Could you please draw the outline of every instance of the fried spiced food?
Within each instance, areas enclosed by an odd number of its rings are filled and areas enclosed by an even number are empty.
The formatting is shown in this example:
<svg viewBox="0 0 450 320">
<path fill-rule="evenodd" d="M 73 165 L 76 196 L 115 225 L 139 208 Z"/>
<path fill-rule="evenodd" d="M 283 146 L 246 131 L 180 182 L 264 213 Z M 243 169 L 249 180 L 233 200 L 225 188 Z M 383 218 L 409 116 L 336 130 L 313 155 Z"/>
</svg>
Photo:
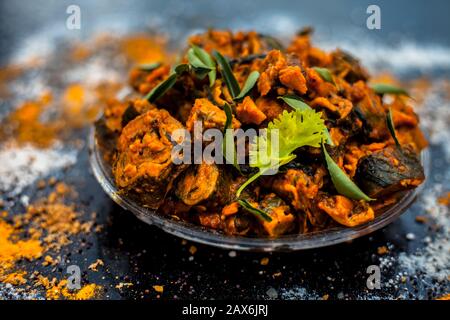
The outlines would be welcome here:
<svg viewBox="0 0 450 320">
<path fill-rule="evenodd" d="M 156 210 L 161 214 L 168 215 L 229 234 L 248 236 L 277 237 L 287 234 L 300 234 L 340 227 L 355 227 L 371 221 L 387 206 L 395 204 L 400 193 L 420 185 L 425 178 L 418 154 L 428 145 L 418 125 L 420 121 L 410 104 L 411 100 L 404 96 L 396 96 L 387 103 L 381 94 L 371 88 L 369 74 L 351 54 L 340 50 L 326 52 L 312 45 L 310 39 L 311 31 L 307 29 L 297 34 L 285 50 L 276 39 L 253 32 L 233 32 L 226 30 L 213 30 L 193 36 L 188 41 L 188 46 L 195 45 L 214 57 L 214 51 L 220 52 L 229 62 L 233 74 L 241 90 L 252 72 L 259 72 L 259 77 L 243 99 L 235 99 L 219 66 L 211 84 L 208 76 L 199 76 L 194 72 L 185 72 L 179 75 L 173 86 L 162 96 L 149 104 L 143 97 L 167 78 L 173 68 L 164 64 L 153 70 L 133 69 L 130 76 L 130 83 L 139 99 L 134 98 L 126 103 L 113 102 L 106 110 L 107 127 L 117 138 L 113 169 L 117 186 L 124 192 L 139 199 L 140 203 Z M 227 120 L 224 104 L 232 106 L 231 128 L 262 130 L 293 108 L 279 97 L 294 95 L 320 115 L 328 130 L 332 144 L 326 147 L 334 162 L 360 189 L 375 200 L 352 199 L 338 192 L 332 180 L 321 148 L 308 146 L 295 149 L 295 159 L 280 168 L 277 175 L 258 178 L 237 198 L 237 190 L 256 171 L 248 165 L 240 165 L 239 170 L 231 164 L 202 164 L 175 165 L 171 160 L 172 141 L 169 136 L 174 130 L 184 128 L 193 133 L 195 123 L 201 123 L 204 131 L 213 128 L 223 131 Z M 391 109 L 396 136 L 401 145 L 396 144 L 386 122 L 386 116 Z M 250 210 L 242 205 L 242 198 L 256 210 Z M 320 69 L 330 72 L 331 79 L 326 79 Z M 270 219 L 264 218 L 252 211 L 264 212 Z M 190 64 L 185 56 L 180 63 Z"/>
<path fill-rule="evenodd" d="M 185 166 L 173 164 L 171 153 L 172 147 L 171 134 L 178 129 L 183 129 L 183 125 L 175 119 L 165 110 L 160 110 L 154 109 L 143 114 L 128 123 L 123 129 L 117 144 L 118 157 L 114 167 L 115 180 L 119 188 L 133 195 L 139 196 L 145 205 L 153 209 L 157 209 L 164 200 L 166 193 L 171 189 L 172 183 Z"/>
</svg>

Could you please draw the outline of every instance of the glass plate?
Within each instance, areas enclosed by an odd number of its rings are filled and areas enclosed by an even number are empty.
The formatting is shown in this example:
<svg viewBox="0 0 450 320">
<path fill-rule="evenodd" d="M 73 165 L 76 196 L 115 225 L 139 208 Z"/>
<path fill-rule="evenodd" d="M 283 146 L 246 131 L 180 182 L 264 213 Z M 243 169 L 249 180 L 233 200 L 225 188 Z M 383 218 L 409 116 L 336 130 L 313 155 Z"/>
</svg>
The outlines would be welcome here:
<svg viewBox="0 0 450 320">
<path fill-rule="evenodd" d="M 328 246 L 352 240 L 373 232 L 391 223 L 407 210 L 423 187 L 425 182 L 415 189 L 405 192 L 399 202 L 389 208 L 370 222 L 353 228 L 343 227 L 338 227 L 308 234 L 298 234 L 282 236 L 274 239 L 266 238 L 257 238 L 228 235 L 215 230 L 199 226 L 188 222 L 176 220 L 171 217 L 158 214 L 153 210 L 146 208 L 129 198 L 119 193 L 115 185 L 110 166 L 103 158 L 97 139 L 95 126 L 93 126 L 89 135 L 89 158 L 94 175 L 104 190 L 118 205 L 134 214 L 141 220 L 149 224 L 154 225 L 171 234 L 191 241 L 226 249 L 250 251 L 288 251 L 308 249 Z M 425 149 L 421 154 L 421 161 L 427 177 L 429 165 L 428 149 Z"/>
</svg>

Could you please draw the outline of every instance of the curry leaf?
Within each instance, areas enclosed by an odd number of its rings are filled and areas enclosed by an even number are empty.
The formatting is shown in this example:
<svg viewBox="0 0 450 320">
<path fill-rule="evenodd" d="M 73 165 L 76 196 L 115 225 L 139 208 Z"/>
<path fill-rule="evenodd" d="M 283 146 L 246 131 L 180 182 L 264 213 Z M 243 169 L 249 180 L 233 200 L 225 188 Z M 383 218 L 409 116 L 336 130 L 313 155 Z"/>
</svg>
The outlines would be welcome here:
<svg viewBox="0 0 450 320">
<path fill-rule="evenodd" d="M 137 67 L 140 69 L 140 70 L 149 72 L 154 70 L 161 66 L 161 63 L 159 62 L 153 62 L 155 63 L 142 64 Z"/>
<path fill-rule="evenodd" d="M 151 103 L 155 102 L 158 99 L 162 96 L 176 83 L 178 74 L 174 72 L 167 78 L 162 82 L 160 83 L 155 87 L 146 95 L 145 99 L 146 99 Z"/>
<path fill-rule="evenodd" d="M 312 68 L 319 74 L 321 78 L 327 82 L 331 83 L 335 85 L 335 83 L 332 75 L 329 69 L 325 68 L 315 67 Z"/>
<path fill-rule="evenodd" d="M 295 95 L 284 95 L 286 96 L 281 96 L 277 98 L 282 100 L 291 107 L 296 110 L 301 110 L 299 111 L 306 110 L 312 110 L 312 108 L 299 97 Z M 332 145 L 333 147 L 334 144 L 330 134 L 328 128 L 326 128 L 324 133 L 327 140 L 327 144 Z"/>
<path fill-rule="evenodd" d="M 394 85 L 388 84 L 379 83 L 375 84 L 372 84 L 370 87 L 378 94 L 387 94 L 400 95 L 404 95 L 410 97 L 409 93 L 404 89 Z"/>
<path fill-rule="evenodd" d="M 304 110 L 308 110 L 312 109 L 309 105 L 305 103 L 302 99 L 294 95 L 284 95 L 286 96 L 281 96 L 277 98 L 281 100 L 282 100 L 291 107 L 296 110 L 300 110 L 300 111 Z"/>
<path fill-rule="evenodd" d="M 338 193 L 352 199 L 357 200 L 362 200 L 369 201 L 374 200 L 366 195 L 349 177 L 334 161 L 328 153 L 324 144 L 322 147 L 330 176 L 333 183 Z"/>
<path fill-rule="evenodd" d="M 188 64 L 179 64 L 175 66 L 173 70 L 177 75 L 180 75 L 185 72 L 188 72 L 190 68 Z"/>
<path fill-rule="evenodd" d="M 228 129 L 232 129 L 232 113 L 231 106 L 226 102 L 223 107 L 226 115 L 226 120 L 224 128 L 224 139 L 222 142 L 222 150 L 224 158 L 228 161 L 232 163 L 234 167 L 238 170 L 238 172 L 242 174 L 240 167 L 238 163 L 236 150 L 234 142 L 234 138 L 233 131 Z M 227 144 L 232 145 L 232 151 L 227 150 Z M 232 155 L 230 156 L 229 152 L 232 152 Z"/>
<path fill-rule="evenodd" d="M 221 55 L 218 51 L 213 51 L 213 55 L 220 66 L 221 68 L 220 70 L 223 77 L 233 99 L 237 97 L 238 96 L 240 92 L 240 88 L 238 83 L 234 75 L 231 67 L 227 59 Z"/>
<path fill-rule="evenodd" d="M 393 120 L 392 110 L 390 107 L 388 113 L 386 117 L 387 126 L 390 132 L 390 133 L 393 138 L 395 142 L 396 146 L 400 148 L 400 144 L 398 140 L 396 135 L 395 126 Z"/>
<path fill-rule="evenodd" d="M 260 75 L 261 74 L 257 71 L 252 71 L 249 75 L 241 91 L 238 96 L 233 99 L 235 100 L 239 100 L 244 98 L 250 91 L 253 88 L 257 81 Z"/>
<path fill-rule="evenodd" d="M 202 79 L 213 70 L 201 60 L 199 56 L 197 56 L 196 51 L 192 48 L 191 47 L 188 51 L 187 55 L 189 63 L 193 70 L 195 74 L 199 79 Z"/>
<path fill-rule="evenodd" d="M 150 103 L 154 102 L 166 93 L 169 89 L 173 87 L 177 80 L 177 77 L 183 73 L 189 71 L 189 65 L 187 64 L 177 64 L 173 69 L 173 70 L 169 76 L 150 91 L 145 97 Z"/>
<path fill-rule="evenodd" d="M 270 222 L 272 221 L 272 219 L 269 214 L 268 214 L 262 210 L 251 205 L 247 200 L 243 199 L 237 199 L 238 203 L 247 211 L 257 216 L 258 217 Z"/>
<path fill-rule="evenodd" d="M 196 56 L 211 70 L 208 74 L 208 75 L 210 82 L 210 86 L 213 86 L 216 79 L 216 64 L 214 60 L 208 52 L 207 52 L 203 49 L 195 45 L 192 45 L 192 48 Z"/>
</svg>

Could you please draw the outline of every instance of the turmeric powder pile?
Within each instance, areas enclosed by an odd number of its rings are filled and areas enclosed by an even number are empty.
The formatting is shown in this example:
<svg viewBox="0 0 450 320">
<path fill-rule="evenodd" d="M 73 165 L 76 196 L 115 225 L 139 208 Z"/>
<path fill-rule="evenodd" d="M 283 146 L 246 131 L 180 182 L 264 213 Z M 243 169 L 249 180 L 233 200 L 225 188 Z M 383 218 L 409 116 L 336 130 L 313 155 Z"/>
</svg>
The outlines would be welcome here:
<svg viewBox="0 0 450 320">
<path fill-rule="evenodd" d="M 45 199 L 40 199 L 28 206 L 26 212 L 15 216 L 9 219 L 5 218 L 0 219 L 0 283 L 6 283 L 16 286 L 34 290 L 44 289 L 46 299 L 88 299 L 93 298 L 101 292 L 101 287 L 95 284 L 87 284 L 79 290 L 68 290 L 66 279 L 58 280 L 53 276 L 50 281 L 45 275 L 34 272 L 32 275 L 21 269 L 20 262 L 24 260 L 34 263 L 40 263 L 44 266 L 52 266 L 61 262 L 60 250 L 72 242 L 71 238 L 81 233 L 88 234 L 92 229 L 93 221 L 81 222 L 80 218 L 73 205 L 64 204 L 65 198 L 74 195 L 70 187 L 63 183 L 57 183 L 51 193 Z"/>
<path fill-rule="evenodd" d="M 165 38 L 156 35 L 152 36 L 141 34 L 123 37 L 101 34 L 85 42 L 68 43 L 65 48 L 51 53 L 45 58 L 31 58 L 18 64 L 3 66 L 0 70 L 0 97 L 4 113 L 0 119 L 0 153 L 8 162 L 0 173 L 8 173 L 8 179 L 0 175 L 0 300 L 4 297 L 13 298 L 8 292 L 24 293 L 18 297 L 37 299 L 74 299 L 79 300 L 103 297 L 104 290 L 102 286 L 82 280 L 80 289 L 69 290 L 68 281 L 66 272 L 55 272 L 67 263 L 68 249 L 75 245 L 81 250 L 87 244 L 78 240 L 100 230 L 101 225 L 97 225 L 95 213 L 85 213 L 80 207 L 76 191 L 64 181 L 64 170 L 75 162 L 61 159 L 67 151 L 72 159 L 83 150 L 85 131 L 106 105 L 115 105 L 117 96 L 124 87 L 123 79 L 129 66 L 156 60 L 163 62 L 170 58 L 165 49 Z M 85 272 L 93 273 L 103 266 L 103 262 L 99 258 Z M 39 190 L 32 194 L 23 190 L 34 185 Z M 115 57 L 115 68 L 111 69 L 111 56 Z M 58 179 L 48 176 L 50 172 L 58 175 Z M 51 165 L 53 160 L 62 165 Z M 19 160 L 11 159 L 16 153 Z M 36 196 L 37 192 L 46 196 Z M 52 156 L 45 156 L 48 151 Z"/>
</svg>

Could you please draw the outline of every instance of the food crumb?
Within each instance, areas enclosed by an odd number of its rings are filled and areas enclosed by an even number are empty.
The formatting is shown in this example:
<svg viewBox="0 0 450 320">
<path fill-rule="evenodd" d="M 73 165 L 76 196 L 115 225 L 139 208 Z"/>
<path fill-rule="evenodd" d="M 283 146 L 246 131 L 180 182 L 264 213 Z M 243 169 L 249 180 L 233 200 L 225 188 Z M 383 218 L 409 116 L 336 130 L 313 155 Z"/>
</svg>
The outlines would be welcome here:
<svg viewBox="0 0 450 320">
<path fill-rule="evenodd" d="M 272 275 L 273 277 L 274 278 L 279 277 L 283 274 L 281 272 L 277 272 Z"/>
<path fill-rule="evenodd" d="M 192 245 L 191 247 L 190 245 L 189 251 L 192 255 L 196 253 L 197 252 L 197 248 L 196 247 Z"/>
<path fill-rule="evenodd" d="M 450 192 L 447 192 L 446 194 L 438 199 L 439 204 L 443 205 L 448 206 L 450 205 Z"/>
<path fill-rule="evenodd" d="M 125 287 L 129 287 L 133 286 L 133 283 L 128 283 L 120 282 L 119 284 L 115 286 L 115 288 L 120 290 L 121 289 Z"/>
<path fill-rule="evenodd" d="M 104 265 L 104 263 L 101 259 L 97 259 L 95 262 L 90 265 L 89 265 L 88 269 L 93 271 L 96 272 L 98 271 L 98 267 Z"/>
<path fill-rule="evenodd" d="M 389 248 L 388 250 L 387 246 L 381 246 L 377 248 L 377 252 L 379 255 L 383 255 L 389 252 Z"/>
<path fill-rule="evenodd" d="M 419 223 L 426 223 L 428 219 L 427 218 L 427 217 L 419 215 L 420 216 L 416 216 L 415 219 L 415 221 Z"/>
<path fill-rule="evenodd" d="M 56 262 L 55 261 L 50 255 L 46 255 L 44 258 L 44 262 L 41 264 L 44 266 L 52 265 Z"/>
<path fill-rule="evenodd" d="M 265 257 L 261 259 L 260 264 L 264 266 L 268 265 L 269 261 L 269 258 Z"/>
<path fill-rule="evenodd" d="M 163 293 L 164 289 L 165 288 L 161 285 L 153 285 L 153 289 L 157 292 L 159 293 Z"/>
<path fill-rule="evenodd" d="M 406 235 L 406 239 L 409 240 L 414 240 L 416 237 L 414 233 L 407 233 Z"/>
<path fill-rule="evenodd" d="M 438 298 L 436 299 L 439 300 L 450 300 L 450 293 L 446 294 L 445 295 Z"/>
</svg>

